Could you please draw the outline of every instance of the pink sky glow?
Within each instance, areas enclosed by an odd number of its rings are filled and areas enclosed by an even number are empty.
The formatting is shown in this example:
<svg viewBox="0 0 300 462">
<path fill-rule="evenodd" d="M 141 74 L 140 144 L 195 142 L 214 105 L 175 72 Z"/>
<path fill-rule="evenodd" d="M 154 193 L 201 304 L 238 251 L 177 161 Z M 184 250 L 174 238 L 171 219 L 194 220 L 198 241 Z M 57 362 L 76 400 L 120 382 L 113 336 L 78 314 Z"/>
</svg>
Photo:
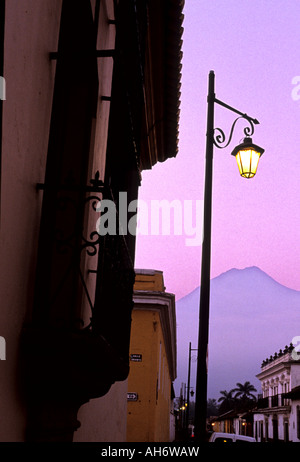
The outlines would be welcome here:
<svg viewBox="0 0 300 462">
<path fill-rule="evenodd" d="M 300 291 L 300 86 L 298 92 L 295 83 L 295 78 L 300 75 L 300 0 L 253 0 L 248 2 L 237 0 L 186 0 L 184 12 L 183 57 L 179 151 L 177 157 L 157 165 L 150 171 L 143 172 L 139 198 L 148 202 L 154 199 L 177 200 L 203 200 L 208 73 L 214 69 L 216 97 L 259 121 L 252 141 L 266 150 L 260 161 L 256 178 L 247 180 L 240 177 L 235 159 L 229 154 L 244 136 L 243 130 L 246 125 L 242 120 L 237 123 L 231 144 L 225 149 L 214 148 L 211 274 L 212 278 L 230 269 L 257 266 L 283 285 Z M 167 291 L 175 293 L 177 300 L 199 286 L 200 276 L 201 246 L 186 246 L 186 236 L 137 235 L 135 268 L 155 269 L 163 271 Z M 223 107 L 215 106 L 215 127 L 222 128 L 227 136 L 236 115 Z"/>
</svg>

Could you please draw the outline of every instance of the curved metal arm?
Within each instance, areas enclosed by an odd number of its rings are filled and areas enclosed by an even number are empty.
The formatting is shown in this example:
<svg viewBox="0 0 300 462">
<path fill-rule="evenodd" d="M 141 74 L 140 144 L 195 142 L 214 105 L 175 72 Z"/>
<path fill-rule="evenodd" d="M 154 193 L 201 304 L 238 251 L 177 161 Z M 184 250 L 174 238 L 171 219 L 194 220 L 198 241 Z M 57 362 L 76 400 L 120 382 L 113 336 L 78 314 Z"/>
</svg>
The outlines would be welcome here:
<svg viewBox="0 0 300 462">
<path fill-rule="evenodd" d="M 247 121 L 249 125 L 244 128 L 244 133 L 246 137 L 250 137 L 253 135 L 254 131 L 254 123 L 252 119 L 244 115 L 241 116 L 237 118 L 236 118 L 232 125 L 228 140 L 226 138 L 225 134 L 223 130 L 219 128 L 214 128 L 213 142 L 215 146 L 221 149 L 226 148 L 230 143 L 232 139 L 233 132 L 236 124 L 239 119 L 243 119 Z"/>
</svg>

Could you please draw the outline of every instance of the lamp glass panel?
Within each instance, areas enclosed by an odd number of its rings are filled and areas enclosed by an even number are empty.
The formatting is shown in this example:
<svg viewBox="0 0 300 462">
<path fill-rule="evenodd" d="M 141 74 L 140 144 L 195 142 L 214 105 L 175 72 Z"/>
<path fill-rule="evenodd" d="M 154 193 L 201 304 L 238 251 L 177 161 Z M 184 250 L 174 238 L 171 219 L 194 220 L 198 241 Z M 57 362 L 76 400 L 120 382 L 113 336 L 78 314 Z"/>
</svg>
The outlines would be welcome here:
<svg viewBox="0 0 300 462">
<path fill-rule="evenodd" d="M 245 150 L 240 150 L 236 156 L 236 158 L 238 166 L 241 176 L 245 177 L 246 178 L 253 178 L 256 173 L 259 160 L 261 154 L 258 152 L 252 149 L 243 149 Z"/>
</svg>

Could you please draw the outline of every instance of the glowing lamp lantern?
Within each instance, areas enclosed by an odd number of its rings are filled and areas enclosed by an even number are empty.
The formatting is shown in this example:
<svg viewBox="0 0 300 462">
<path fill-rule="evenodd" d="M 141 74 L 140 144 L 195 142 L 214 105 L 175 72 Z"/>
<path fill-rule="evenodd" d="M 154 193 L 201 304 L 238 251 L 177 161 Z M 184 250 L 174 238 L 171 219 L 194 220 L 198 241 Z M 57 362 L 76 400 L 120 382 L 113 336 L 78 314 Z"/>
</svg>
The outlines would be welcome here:
<svg viewBox="0 0 300 462">
<path fill-rule="evenodd" d="M 252 143 L 252 139 L 249 137 L 245 137 L 243 143 L 239 145 L 233 150 L 231 154 L 236 157 L 237 162 L 239 170 L 241 176 L 245 178 L 253 178 L 256 173 L 259 160 L 261 156 L 264 152 L 264 149 Z"/>
</svg>

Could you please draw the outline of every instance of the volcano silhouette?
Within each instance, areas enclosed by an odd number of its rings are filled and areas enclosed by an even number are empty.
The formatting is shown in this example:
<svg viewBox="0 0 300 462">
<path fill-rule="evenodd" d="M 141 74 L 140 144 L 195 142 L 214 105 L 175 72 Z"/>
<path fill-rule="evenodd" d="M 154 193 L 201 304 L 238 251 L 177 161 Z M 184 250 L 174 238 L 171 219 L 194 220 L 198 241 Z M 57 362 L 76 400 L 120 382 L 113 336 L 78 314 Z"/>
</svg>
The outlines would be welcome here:
<svg viewBox="0 0 300 462">
<path fill-rule="evenodd" d="M 210 317 L 208 371 L 208 398 L 218 398 L 221 390 L 229 390 L 235 387 L 237 382 L 250 381 L 260 393 L 260 382 L 255 377 L 260 371 L 262 361 L 268 357 L 291 343 L 294 337 L 300 335 L 300 292 L 281 285 L 257 267 L 250 267 L 243 269 L 232 269 L 211 280 Z M 200 287 L 176 302 L 177 334 L 177 378 L 175 382 L 176 395 L 178 397 L 181 383 L 187 383 L 188 377 L 188 365 L 189 341 L 193 350 L 198 348 L 199 301 Z M 192 351 L 191 360 L 191 388 L 196 386 L 196 361 L 197 351 Z"/>
</svg>

